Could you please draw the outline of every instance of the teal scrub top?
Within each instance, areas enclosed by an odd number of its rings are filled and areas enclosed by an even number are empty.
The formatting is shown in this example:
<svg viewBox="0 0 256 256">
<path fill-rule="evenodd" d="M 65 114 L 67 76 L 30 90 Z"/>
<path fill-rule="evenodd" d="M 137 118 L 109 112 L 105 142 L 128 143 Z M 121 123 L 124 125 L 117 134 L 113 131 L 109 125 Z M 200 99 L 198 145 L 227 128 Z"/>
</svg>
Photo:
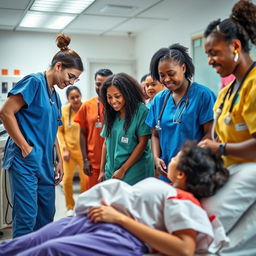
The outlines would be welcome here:
<svg viewBox="0 0 256 256">
<path fill-rule="evenodd" d="M 152 132 L 150 127 L 145 124 L 145 120 L 147 116 L 148 112 L 147 108 L 144 104 L 140 103 L 137 109 L 134 114 L 129 127 L 127 133 L 125 132 L 124 127 L 124 118 L 119 119 L 117 115 L 112 128 L 110 134 L 107 138 L 106 133 L 106 126 L 104 125 L 101 136 L 105 138 L 107 151 L 106 158 L 105 171 L 105 175 L 106 179 L 110 179 L 115 171 L 121 167 L 127 160 L 130 156 L 138 143 L 138 137 L 147 135 L 151 135 Z M 145 150 L 139 159 L 127 170 L 123 180 L 129 184 L 132 185 L 145 178 L 154 176 L 154 164 L 151 150 L 150 150 L 149 141 Z"/>
</svg>

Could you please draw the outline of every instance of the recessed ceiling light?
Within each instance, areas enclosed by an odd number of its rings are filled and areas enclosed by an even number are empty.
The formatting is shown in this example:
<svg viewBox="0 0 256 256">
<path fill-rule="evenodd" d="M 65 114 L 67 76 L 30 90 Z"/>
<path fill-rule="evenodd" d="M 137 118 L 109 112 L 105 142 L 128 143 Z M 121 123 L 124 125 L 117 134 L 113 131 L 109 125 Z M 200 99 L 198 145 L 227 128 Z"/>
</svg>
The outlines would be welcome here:
<svg viewBox="0 0 256 256">
<path fill-rule="evenodd" d="M 132 6 L 120 5 L 108 4 L 101 8 L 100 11 L 101 13 L 108 14 L 127 15 L 130 15 L 138 7 Z"/>
<path fill-rule="evenodd" d="M 92 4 L 95 0 L 35 0 L 33 4 L 30 9 L 31 10 L 35 11 L 54 12 L 69 13 L 73 13 L 78 14 L 85 10 L 88 6 Z"/>
<path fill-rule="evenodd" d="M 64 14 L 55 15 L 47 13 L 37 12 L 33 12 L 29 11 L 26 15 L 21 22 L 19 26 L 21 27 L 38 28 L 57 29 L 63 29 L 68 24 L 75 18 L 75 15 L 62 15 Z"/>
</svg>

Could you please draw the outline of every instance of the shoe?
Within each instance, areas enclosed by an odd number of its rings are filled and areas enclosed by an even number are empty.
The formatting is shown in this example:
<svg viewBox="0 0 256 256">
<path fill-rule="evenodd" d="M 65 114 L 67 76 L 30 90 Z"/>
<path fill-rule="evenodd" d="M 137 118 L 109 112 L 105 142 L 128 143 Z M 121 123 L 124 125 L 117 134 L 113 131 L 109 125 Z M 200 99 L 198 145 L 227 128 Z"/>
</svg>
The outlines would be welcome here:
<svg viewBox="0 0 256 256">
<path fill-rule="evenodd" d="M 66 216 L 69 217 L 73 217 L 74 215 L 74 210 L 73 209 L 69 209 L 68 211 L 67 209 Z"/>
</svg>

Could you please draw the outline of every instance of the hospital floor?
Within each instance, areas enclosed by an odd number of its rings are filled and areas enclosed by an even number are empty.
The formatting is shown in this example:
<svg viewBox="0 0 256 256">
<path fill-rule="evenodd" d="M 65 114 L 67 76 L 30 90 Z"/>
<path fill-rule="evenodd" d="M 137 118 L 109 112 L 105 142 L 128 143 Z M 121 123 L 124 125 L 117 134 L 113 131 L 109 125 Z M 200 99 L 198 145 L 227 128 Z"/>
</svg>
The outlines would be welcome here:
<svg viewBox="0 0 256 256">
<path fill-rule="evenodd" d="M 56 186 L 56 211 L 54 219 L 55 221 L 60 219 L 64 217 L 66 217 L 66 211 L 64 194 L 61 185 L 57 185 L 59 186 Z M 11 227 L 10 227 L 0 230 L 3 234 L 1 235 L 0 233 L 0 241 L 11 239 L 12 233 Z M 74 199 L 76 200 L 79 194 L 79 181 L 78 179 L 74 179 L 74 183 L 73 187 L 74 191 Z"/>
</svg>

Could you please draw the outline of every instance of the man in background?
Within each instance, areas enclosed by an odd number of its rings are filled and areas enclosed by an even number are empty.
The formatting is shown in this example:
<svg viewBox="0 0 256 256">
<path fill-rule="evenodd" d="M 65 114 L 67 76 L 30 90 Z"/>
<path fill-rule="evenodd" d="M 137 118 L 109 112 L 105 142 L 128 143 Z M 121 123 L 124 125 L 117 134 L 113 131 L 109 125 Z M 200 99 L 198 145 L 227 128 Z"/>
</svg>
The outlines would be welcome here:
<svg viewBox="0 0 256 256">
<path fill-rule="evenodd" d="M 84 102 L 75 116 L 74 121 L 80 123 L 80 145 L 83 158 L 83 169 L 85 173 L 88 177 L 88 185 L 87 190 L 98 183 L 98 178 L 100 170 L 100 166 L 101 158 L 102 147 L 104 140 L 100 135 L 104 123 L 103 116 L 103 106 L 99 99 L 99 94 L 101 86 L 105 82 L 107 78 L 113 74 L 111 70 L 107 69 L 99 69 L 95 74 L 95 90 L 98 95 Z"/>
</svg>

